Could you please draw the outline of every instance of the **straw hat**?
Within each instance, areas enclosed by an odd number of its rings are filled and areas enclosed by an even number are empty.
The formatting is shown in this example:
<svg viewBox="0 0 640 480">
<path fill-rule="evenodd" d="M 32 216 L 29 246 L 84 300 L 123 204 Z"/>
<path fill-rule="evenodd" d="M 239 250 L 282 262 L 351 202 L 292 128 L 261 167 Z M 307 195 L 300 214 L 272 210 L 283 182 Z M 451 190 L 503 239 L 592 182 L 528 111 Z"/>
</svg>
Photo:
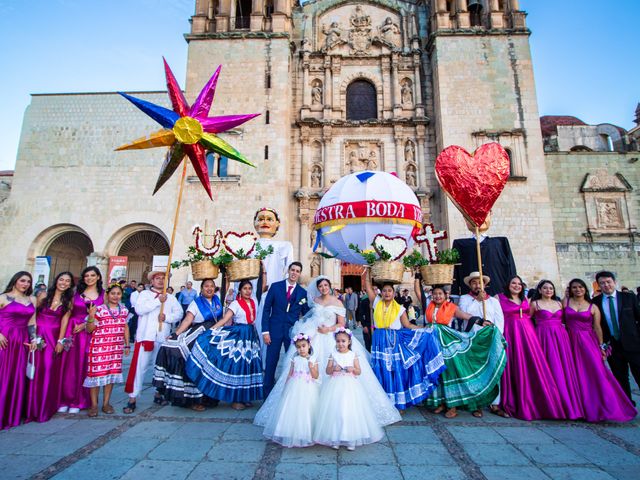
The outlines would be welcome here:
<svg viewBox="0 0 640 480">
<path fill-rule="evenodd" d="M 148 281 L 152 281 L 155 276 L 160 274 L 165 275 L 166 275 L 166 269 L 161 269 L 163 270 L 156 269 L 158 270 L 153 270 L 148 273 L 147 277 Z"/>
<path fill-rule="evenodd" d="M 474 279 L 479 279 L 480 277 L 480 273 L 476 271 L 475 272 L 471 272 L 468 276 L 464 277 L 463 281 L 469 288 L 470 284 L 470 281 Z M 485 275 L 482 276 L 484 284 L 486 285 L 490 283 L 490 277 Z"/>
</svg>

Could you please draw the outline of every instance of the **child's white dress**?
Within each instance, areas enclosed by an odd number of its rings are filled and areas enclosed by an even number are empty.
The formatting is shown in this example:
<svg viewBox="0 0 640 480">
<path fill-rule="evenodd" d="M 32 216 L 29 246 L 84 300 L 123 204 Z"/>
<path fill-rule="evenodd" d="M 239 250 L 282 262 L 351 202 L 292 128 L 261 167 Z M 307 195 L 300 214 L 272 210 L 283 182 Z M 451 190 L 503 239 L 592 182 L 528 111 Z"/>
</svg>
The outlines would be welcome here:
<svg viewBox="0 0 640 480">
<path fill-rule="evenodd" d="M 383 438 L 384 433 L 371 406 L 369 399 L 359 377 L 347 372 L 334 372 L 322 385 L 313 438 L 316 443 L 334 447 L 338 446 L 353 447 L 376 442 Z M 330 356 L 341 368 L 353 367 L 356 356 L 352 350 L 342 353 L 334 350 Z"/>
<path fill-rule="evenodd" d="M 313 433 L 319 396 L 320 387 L 318 382 L 312 378 L 309 368 L 309 362 L 318 363 L 315 357 L 306 358 L 296 355 L 292 358 L 293 371 L 292 376 L 287 380 L 278 405 L 273 415 L 269 417 L 265 424 L 263 435 L 275 442 L 287 447 L 305 447 L 313 445 Z"/>
</svg>

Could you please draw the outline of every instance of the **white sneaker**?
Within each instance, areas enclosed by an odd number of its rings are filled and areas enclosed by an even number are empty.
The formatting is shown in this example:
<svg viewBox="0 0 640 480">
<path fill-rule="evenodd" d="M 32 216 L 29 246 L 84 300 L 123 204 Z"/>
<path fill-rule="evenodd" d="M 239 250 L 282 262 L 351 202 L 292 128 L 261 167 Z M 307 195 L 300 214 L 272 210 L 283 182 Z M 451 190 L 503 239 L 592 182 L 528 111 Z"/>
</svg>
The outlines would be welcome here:
<svg viewBox="0 0 640 480">
<path fill-rule="evenodd" d="M 335 450 L 339 450 L 339 446 L 337 445 L 333 445 L 331 448 Z"/>
<path fill-rule="evenodd" d="M 67 413 L 69 409 L 69 407 L 67 406 L 62 406 L 56 411 L 59 413 Z"/>
<path fill-rule="evenodd" d="M 79 408 L 69 408 L 68 411 L 68 413 L 73 414 L 77 414 L 81 411 L 80 410 Z"/>
<path fill-rule="evenodd" d="M 349 451 L 355 451 L 355 447 L 353 446 L 348 446 L 347 449 Z"/>
</svg>

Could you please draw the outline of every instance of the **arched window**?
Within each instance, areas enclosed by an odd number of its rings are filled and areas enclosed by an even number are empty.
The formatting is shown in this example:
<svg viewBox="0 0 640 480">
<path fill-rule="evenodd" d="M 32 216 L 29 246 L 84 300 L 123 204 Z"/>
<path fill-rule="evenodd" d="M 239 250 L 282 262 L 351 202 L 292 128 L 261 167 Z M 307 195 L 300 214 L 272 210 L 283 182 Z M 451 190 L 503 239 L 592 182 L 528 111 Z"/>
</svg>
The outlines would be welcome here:
<svg viewBox="0 0 640 480">
<path fill-rule="evenodd" d="M 470 26 L 482 26 L 483 7 L 479 0 L 472 1 L 468 2 L 470 3 L 468 8 L 470 15 Z"/>
<path fill-rule="evenodd" d="M 252 0 L 236 0 L 235 25 L 235 29 L 250 29 L 250 18 L 252 6 Z"/>
<path fill-rule="evenodd" d="M 365 80 L 356 80 L 347 87 L 346 96 L 346 116 L 347 120 L 368 120 L 377 118 L 377 111 L 376 90 L 373 84 Z"/>
<path fill-rule="evenodd" d="M 614 151 L 614 147 L 612 139 L 610 135 L 603 133 L 600 134 L 600 135 L 605 151 L 612 152 Z"/>
<path fill-rule="evenodd" d="M 207 165 L 209 177 L 225 177 L 229 174 L 227 172 L 228 163 L 228 159 L 218 154 L 212 152 L 208 152 L 206 156 Z"/>
<path fill-rule="evenodd" d="M 273 0 L 265 0 L 265 17 L 267 18 L 271 18 L 274 11 L 274 4 Z"/>
</svg>

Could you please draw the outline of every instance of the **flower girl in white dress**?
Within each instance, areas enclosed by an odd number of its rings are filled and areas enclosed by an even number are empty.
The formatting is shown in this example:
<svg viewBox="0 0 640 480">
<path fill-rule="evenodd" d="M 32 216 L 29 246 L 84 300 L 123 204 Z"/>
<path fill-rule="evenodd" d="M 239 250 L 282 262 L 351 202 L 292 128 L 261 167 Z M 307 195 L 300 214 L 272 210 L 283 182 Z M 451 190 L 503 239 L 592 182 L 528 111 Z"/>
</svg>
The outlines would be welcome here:
<svg viewBox="0 0 640 480">
<path fill-rule="evenodd" d="M 356 446 L 377 442 L 383 438 L 384 433 L 377 419 L 360 378 L 361 368 L 359 357 L 351 349 L 352 335 L 351 331 L 340 326 L 335 333 L 336 348 L 330 355 L 326 368 L 327 380 L 323 382 L 316 416 L 313 440 L 317 443 L 329 446 L 335 449 L 343 446 L 350 450 L 354 450 Z"/>
<path fill-rule="evenodd" d="M 306 447 L 314 444 L 313 433 L 320 388 L 317 380 L 319 375 L 317 359 L 313 354 L 309 336 L 304 334 L 297 334 L 292 340 L 296 350 L 291 362 L 285 386 L 274 414 L 266 422 L 263 435 L 273 441 L 287 447 Z"/>
</svg>

